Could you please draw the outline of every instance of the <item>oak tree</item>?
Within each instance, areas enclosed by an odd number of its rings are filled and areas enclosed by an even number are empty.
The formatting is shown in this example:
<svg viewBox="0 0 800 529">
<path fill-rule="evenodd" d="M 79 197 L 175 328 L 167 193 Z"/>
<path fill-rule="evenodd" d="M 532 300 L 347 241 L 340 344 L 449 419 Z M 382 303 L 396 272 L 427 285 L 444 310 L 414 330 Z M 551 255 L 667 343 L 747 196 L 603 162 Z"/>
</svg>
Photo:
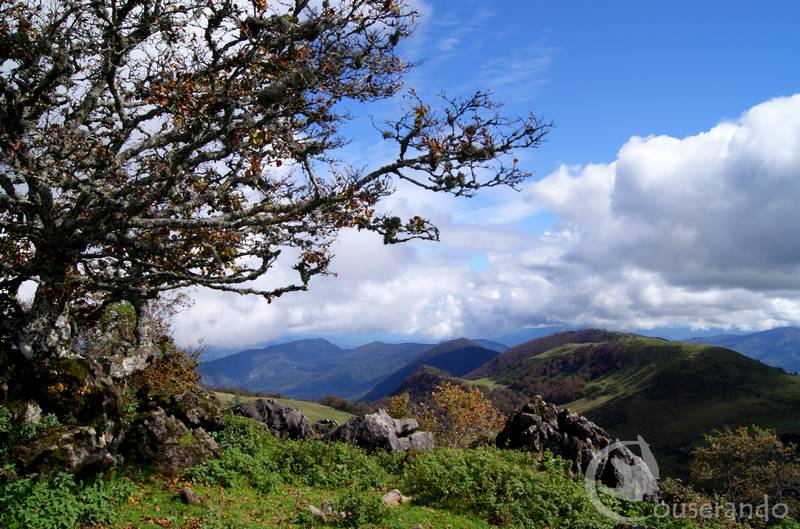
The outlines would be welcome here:
<svg viewBox="0 0 800 529">
<path fill-rule="evenodd" d="M 273 299 L 289 292 L 306 290 L 312 277 L 329 271 L 331 244 L 339 230 L 350 228 L 377 232 L 385 243 L 438 238 L 438 230 L 422 217 L 404 219 L 376 213 L 376 206 L 402 180 L 431 191 L 467 196 L 484 187 L 517 184 L 528 176 L 513 157 L 517 151 L 538 146 L 550 127 L 536 116 L 510 118 L 482 91 L 464 99 L 446 98 L 432 106 L 409 89 L 404 96 L 405 112 L 395 120 L 376 125 L 385 140 L 397 145 L 390 163 L 358 168 L 337 159 L 337 150 L 347 142 L 341 127 L 348 119 L 347 107 L 401 96 L 403 74 L 410 66 L 395 51 L 399 42 L 413 32 L 418 14 L 404 0 L 0 0 L 0 337 L 5 351 L 18 350 L 28 358 L 44 359 L 70 354 L 77 331 L 116 303 L 128 302 L 138 316 L 159 293 L 194 286 Z M 292 257 L 297 280 L 263 290 L 251 282 L 268 272 L 282 253 Z M 32 280 L 37 285 L 33 301 L 26 307 L 19 300 L 20 287 Z M 137 340 L 146 339 L 144 325 L 137 327 Z"/>
</svg>

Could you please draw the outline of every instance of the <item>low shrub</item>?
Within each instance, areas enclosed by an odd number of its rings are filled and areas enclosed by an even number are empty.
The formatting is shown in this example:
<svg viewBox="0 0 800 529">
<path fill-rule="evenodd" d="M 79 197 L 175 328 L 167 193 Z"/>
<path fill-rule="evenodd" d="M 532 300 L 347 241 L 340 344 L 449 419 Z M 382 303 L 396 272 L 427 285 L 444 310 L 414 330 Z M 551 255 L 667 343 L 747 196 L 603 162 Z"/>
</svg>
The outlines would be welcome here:
<svg viewBox="0 0 800 529">
<path fill-rule="evenodd" d="M 343 527 L 362 527 L 369 524 L 379 524 L 385 519 L 388 513 L 388 508 L 383 502 L 380 496 L 373 492 L 364 492 L 351 489 L 345 494 L 336 500 L 333 505 L 334 510 L 343 514 L 336 524 Z"/>
<path fill-rule="evenodd" d="M 471 513 L 479 515 L 494 524 L 528 528 L 561 527 L 596 529 L 614 526 L 611 522 L 601 518 L 588 501 L 581 483 L 566 478 L 567 464 L 560 460 L 549 459 L 543 464 L 536 455 L 522 452 L 502 451 L 491 448 L 481 448 L 474 450 L 440 450 L 418 456 L 404 474 L 404 490 L 413 495 L 416 503 L 447 510 L 461 514 Z"/>
<path fill-rule="evenodd" d="M 214 392 L 231 394 L 235 396 L 244 397 L 271 398 L 283 398 L 283 394 L 276 392 L 268 392 L 249 390 L 248 389 L 230 386 L 214 386 L 203 384 L 199 384 L 205 389 L 210 392 Z"/>
<path fill-rule="evenodd" d="M 353 486 L 363 489 L 383 485 L 389 477 L 381 463 L 382 459 L 370 456 L 357 447 L 340 443 L 328 444 L 318 441 L 302 441 L 278 440 L 262 425 L 252 420 L 238 417 L 227 417 L 227 427 L 214 435 L 221 448 L 219 459 L 209 461 L 191 470 L 188 477 L 200 482 L 219 484 L 225 486 L 248 485 L 260 491 L 267 492 L 274 490 L 283 483 L 287 483 L 325 488 Z"/>
<path fill-rule="evenodd" d="M 100 524 L 112 522 L 119 506 L 131 493 L 134 487 L 127 480 L 117 479 L 100 479 L 87 483 L 76 483 L 70 474 L 61 473 L 52 476 L 35 479 L 21 479 L 0 485 L 0 527 L 7 529 L 72 529 L 78 524 Z"/>
<path fill-rule="evenodd" d="M 590 502 L 582 480 L 569 478 L 570 462 L 546 454 L 542 456 L 532 453 L 484 447 L 472 450 L 445 449 L 417 455 L 402 470 L 402 491 L 413 496 L 415 504 L 447 510 L 459 514 L 476 515 L 496 525 L 519 528 L 557 527 L 563 529 L 599 529 L 616 527 L 614 521 L 601 515 Z M 612 506 L 614 511 L 630 516 L 649 517 L 646 523 L 661 528 L 696 527 L 690 522 L 685 523 L 675 520 L 657 520 L 653 518 L 654 504 L 623 502 L 607 496 L 603 502 Z"/>
<path fill-rule="evenodd" d="M 390 397 L 387 402 L 388 413 L 395 418 L 412 417 L 416 419 L 423 430 L 430 431 L 434 434 L 438 446 L 457 448 L 466 448 L 474 445 L 491 443 L 504 424 L 504 417 L 493 405 L 478 386 L 465 387 L 449 382 L 445 382 L 435 387 L 428 398 L 415 402 L 407 392 Z"/>
<path fill-rule="evenodd" d="M 153 362 L 144 369 L 133 374 L 128 380 L 131 396 L 138 400 L 138 408 L 147 409 L 155 405 L 160 405 L 168 401 L 170 397 L 196 388 L 200 377 L 196 369 L 199 364 L 199 355 L 201 351 L 188 351 L 177 348 L 172 341 L 164 341 L 160 346 L 160 351 Z"/>
<path fill-rule="evenodd" d="M 363 491 L 350 488 L 329 505 L 333 513 L 331 519 L 327 520 L 326 525 L 349 528 L 357 528 L 377 525 L 383 523 L 389 514 L 389 509 L 383 502 L 380 496 L 373 491 Z M 320 526 L 320 520 L 306 508 L 302 508 L 298 512 L 294 522 L 301 527 L 314 528 Z"/>
<path fill-rule="evenodd" d="M 249 486 L 264 492 L 274 491 L 283 484 L 298 485 L 327 490 L 334 501 L 332 506 L 335 511 L 347 513 L 337 524 L 348 527 L 394 526 L 381 501 L 379 490 L 397 487 L 412 498 L 414 505 L 448 511 L 452 514 L 481 519 L 498 526 L 511 528 L 612 529 L 616 524 L 596 510 L 587 496 L 583 480 L 570 477 L 571 463 L 554 456 L 485 447 L 470 450 L 456 449 L 438 449 L 430 452 L 393 454 L 382 453 L 368 454 L 356 447 L 346 444 L 280 440 L 271 435 L 263 425 L 248 419 L 229 416 L 227 428 L 215 434 L 221 448 L 221 457 L 193 469 L 189 476 L 198 481 L 226 486 Z M 685 529 L 698 527 L 691 520 L 656 518 L 654 504 L 621 501 L 601 491 L 602 500 L 614 511 L 631 517 L 643 517 L 643 524 L 661 529 Z M 301 526 L 319 525 L 319 521 L 301 508 L 296 521 Z"/>
<path fill-rule="evenodd" d="M 345 486 L 357 486 L 361 488 L 375 487 L 383 485 L 389 477 L 377 458 L 369 455 L 359 448 L 343 443 L 328 444 L 318 441 L 285 442 L 281 455 L 282 472 L 291 482 L 316 487 L 329 488 Z"/>
<path fill-rule="evenodd" d="M 355 415 L 363 415 L 375 412 L 374 406 L 363 402 L 355 402 L 339 397 L 331 395 L 326 395 L 319 400 L 320 404 L 330 407 L 334 409 Z"/>
</svg>

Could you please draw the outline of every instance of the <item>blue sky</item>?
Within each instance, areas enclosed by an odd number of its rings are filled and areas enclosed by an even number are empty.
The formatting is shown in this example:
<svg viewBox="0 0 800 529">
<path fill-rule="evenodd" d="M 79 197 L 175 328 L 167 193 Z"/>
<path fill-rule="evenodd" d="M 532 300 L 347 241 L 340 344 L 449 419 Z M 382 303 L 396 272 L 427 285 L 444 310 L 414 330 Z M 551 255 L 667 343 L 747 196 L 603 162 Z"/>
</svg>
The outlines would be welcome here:
<svg viewBox="0 0 800 529">
<path fill-rule="evenodd" d="M 442 90 L 454 95 L 489 88 L 513 115 L 531 110 L 556 124 L 544 146 L 519 158 L 536 175 L 520 193 L 493 190 L 467 202 L 438 197 L 401 187 L 385 207 L 404 215 L 422 213 L 442 227 L 442 244 L 383 248 L 377 240 L 345 233 L 336 251 L 338 276 L 312 284 L 312 291 L 265 306 L 260 301 L 198 291 L 195 306 L 179 318 L 177 334 L 185 342 L 201 337 L 208 345 L 259 343 L 292 335 L 338 336 L 343 341 L 377 337 L 437 340 L 455 336 L 503 336 L 528 326 L 601 326 L 675 335 L 757 329 L 800 322 L 800 247 L 794 242 L 800 219 L 787 201 L 800 198 L 800 163 L 792 153 L 800 150 L 800 98 L 789 98 L 799 90 L 800 2 L 713 1 L 587 2 L 415 0 L 422 16 L 418 30 L 400 49 L 407 58 L 425 60 L 405 80 L 426 97 Z M 364 109 L 353 108 L 356 118 L 345 130 L 354 139 L 342 156 L 358 165 L 391 160 L 392 152 L 371 126 L 368 117 L 385 118 L 397 111 L 394 101 Z"/>
<path fill-rule="evenodd" d="M 549 145 L 537 155 L 539 169 L 547 172 L 557 162 L 584 163 L 613 160 L 618 148 L 632 135 L 667 134 L 680 137 L 698 132 L 723 119 L 736 117 L 751 106 L 777 96 L 794 94 L 800 84 L 800 72 L 795 63 L 800 50 L 796 21 L 800 19 L 800 3 L 789 1 L 761 2 L 754 1 L 554 2 L 532 1 L 483 2 L 479 1 L 430 1 L 431 13 L 421 27 L 421 43 L 412 41 L 409 52 L 418 53 L 429 61 L 416 72 L 425 90 L 466 90 L 489 86 L 515 113 L 532 109 L 552 119 L 557 125 Z"/>
</svg>

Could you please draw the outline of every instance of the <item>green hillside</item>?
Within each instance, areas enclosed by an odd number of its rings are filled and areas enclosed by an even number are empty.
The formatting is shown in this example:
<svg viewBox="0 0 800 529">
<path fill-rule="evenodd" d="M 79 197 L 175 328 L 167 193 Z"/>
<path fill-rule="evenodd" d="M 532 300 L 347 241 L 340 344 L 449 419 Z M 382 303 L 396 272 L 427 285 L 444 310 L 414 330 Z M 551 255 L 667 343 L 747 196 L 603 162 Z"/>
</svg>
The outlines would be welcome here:
<svg viewBox="0 0 800 529">
<path fill-rule="evenodd" d="M 526 347 L 535 353 L 523 359 L 517 352 L 513 361 L 496 360 L 495 365 L 472 374 L 471 378 L 481 377 L 525 395 L 540 394 L 547 400 L 586 415 L 621 439 L 635 439 L 638 434 L 650 441 L 663 469 L 680 472 L 687 462 L 691 446 L 710 430 L 727 425 L 758 425 L 774 428 L 782 433 L 800 433 L 800 377 L 765 365 L 728 349 L 712 346 L 675 342 L 626 334 L 616 334 L 601 342 L 563 343 L 567 336 L 553 347 L 542 351 L 533 344 Z"/>
</svg>

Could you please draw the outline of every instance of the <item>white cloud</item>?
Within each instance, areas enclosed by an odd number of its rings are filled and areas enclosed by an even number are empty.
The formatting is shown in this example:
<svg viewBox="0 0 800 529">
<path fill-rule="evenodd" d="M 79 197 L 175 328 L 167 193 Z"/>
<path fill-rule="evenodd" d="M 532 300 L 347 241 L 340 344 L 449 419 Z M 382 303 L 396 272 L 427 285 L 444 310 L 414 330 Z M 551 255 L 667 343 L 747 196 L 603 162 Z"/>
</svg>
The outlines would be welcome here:
<svg viewBox="0 0 800 529">
<path fill-rule="evenodd" d="M 477 201 L 460 201 L 402 186 L 386 207 L 399 214 L 423 213 L 441 225 L 443 242 L 438 247 L 419 244 L 386 247 L 370 234 L 345 232 L 335 249 L 334 269 L 340 276 L 316 280 L 310 293 L 287 296 L 270 305 L 257 299 L 201 292 L 193 308 L 181 316 L 177 336 L 184 342 L 203 336 L 209 344 L 245 345 L 293 333 L 349 332 L 355 334 L 384 333 L 437 339 L 461 335 L 496 335 L 528 325 L 547 324 L 593 325 L 628 328 L 653 328 L 667 326 L 763 328 L 786 324 L 800 324 L 800 152 L 800 95 L 772 100 L 756 106 L 734 121 L 721 123 L 705 132 L 684 138 L 662 136 L 634 137 L 624 144 L 613 163 L 561 167 L 519 193 L 500 191 Z M 526 218 L 545 210 L 552 212 L 557 220 L 552 229 L 542 234 L 526 234 L 521 228 Z M 469 266 L 470 258 L 483 257 L 486 267 Z"/>
<path fill-rule="evenodd" d="M 800 288 L 800 239 L 795 234 L 800 224 L 800 208 L 796 207 L 800 191 L 800 96 L 776 99 L 754 107 L 735 122 L 722 123 L 707 132 L 682 139 L 660 136 L 645 138 L 634 137 L 622 147 L 615 162 L 605 166 L 589 166 L 577 170 L 567 179 L 563 168 L 532 187 L 531 195 L 571 223 L 587 232 L 571 255 L 594 269 L 612 269 L 620 262 L 657 273 L 671 283 L 689 288 L 724 287 L 764 291 Z"/>
</svg>

